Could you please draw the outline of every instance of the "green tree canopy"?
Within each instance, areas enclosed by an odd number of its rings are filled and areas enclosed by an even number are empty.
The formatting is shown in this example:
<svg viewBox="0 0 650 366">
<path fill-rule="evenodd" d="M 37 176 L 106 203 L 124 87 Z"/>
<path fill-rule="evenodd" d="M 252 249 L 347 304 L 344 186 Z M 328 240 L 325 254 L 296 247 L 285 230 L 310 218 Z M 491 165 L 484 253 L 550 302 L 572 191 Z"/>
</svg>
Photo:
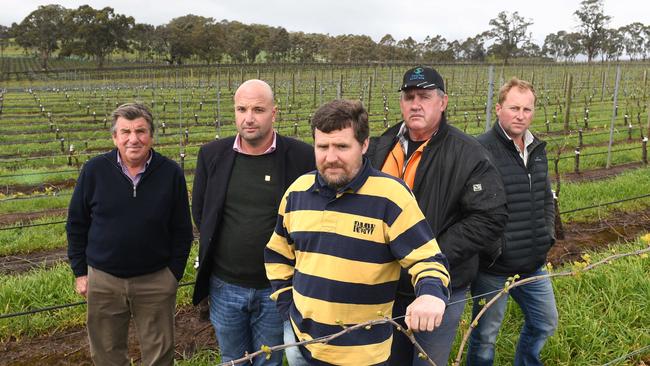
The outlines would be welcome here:
<svg viewBox="0 0 650 366">
<path fill-rule="evenodd" d="M 13 32 L 17 44 L 26 49 L 33 49 L 38 51 L 42 69 L 47 69 L 49 60 L 53 52 L 59 48 L 58 40 L 61 39 L 66 28 L 65 18 L 70 11 L 59 5 L 47 5 L 40 6 L 18 24 L 14 25 Z"/>
<path fill-rule="evenodd" d="M 580 23 L 579 27 L 580 41 L 587 56 L 588 62 L 591 62 L 597 54 L 603 47 L 603 42 L 607 37 L 606 27 L 611 17 L 604 14 L 603 5 L 602 0 L 583 0 L 580 4 L 580 8 L 574 12 Z"/>
<path fill-rule="evenodd" d="M 490 20 L 489 24 L 492 28 L 486 32 L 487 37 L 493 39 L 494 43 L 489 48 L 489 52 L 504 60 L 504 63 L 507 64 L 509 59 L 517 55 L 521 51 L 521 47 L 529 42 L 531 37 L 527 32 L 529 26 L 533 24 L 532 20 L 523 18 L 518 12 L 510 13 L 503 11 L 498 14 L 496 18 Z"/>
<path fill-rule="evenodd" d="M 135 23 L 132 17 L 114 13 L 114 8 L 108 7 L 98 10 L 86 5 L 79 6 L 79 8 L 68 13 L 66 23 L 69 30 L 64 37 L 64 52 L 68 54 L 75 54 L 93 57 L 97 60 L 99 67 L 103 67 L 106 59 L 111 53 L 117 50 L 129 50 L 129 36 L 131 29 Z"/>
</svg>

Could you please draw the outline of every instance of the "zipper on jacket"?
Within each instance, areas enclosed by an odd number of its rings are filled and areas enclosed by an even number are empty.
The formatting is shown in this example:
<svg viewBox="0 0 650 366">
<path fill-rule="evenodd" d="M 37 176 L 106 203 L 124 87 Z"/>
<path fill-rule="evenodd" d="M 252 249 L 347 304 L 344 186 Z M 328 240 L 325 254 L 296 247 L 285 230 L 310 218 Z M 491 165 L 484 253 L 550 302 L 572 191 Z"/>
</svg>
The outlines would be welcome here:
<svg viewBox="0 0 650 366">
<path fill-rule="evenodd" d="M 130 177 L 125 174 L 120 166 L 114 162 L 110 159 L 107 158 L 120 173 L 133 187 L 133 192 L 132 197 L 135 198 L 137 197 L 137 185 L 132 183 L 133 182 Z M 145 177 L 149 175 L 145 173 L 150 173 L 150 169 L 147 169 L 142 175 L 138 183 L 139 185 Z"/>
</svg>

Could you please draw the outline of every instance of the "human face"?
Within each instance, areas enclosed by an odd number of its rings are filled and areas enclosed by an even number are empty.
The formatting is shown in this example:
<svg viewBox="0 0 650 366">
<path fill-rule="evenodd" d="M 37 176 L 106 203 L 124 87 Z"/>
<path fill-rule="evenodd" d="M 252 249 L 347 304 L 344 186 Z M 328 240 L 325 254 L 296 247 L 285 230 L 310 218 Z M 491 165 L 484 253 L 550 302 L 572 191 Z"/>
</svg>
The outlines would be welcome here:
<svg viewBox="0 0 650 366">
<path fill-rule="evenodd" d="M 262 153 L 272 144 L 273 130 L 273 123 L 275 120 L 276 109 L 273 103 L 271 91 L 266 84 L 256 83 L 248 83 L 240 87 L 237 91 L 234 98 L 236 127 L 241 138 L 242 148 L 246 151 L 252 153 Z"/>
<path fill-rule="evenodd" d="M 127 167 L 140 167 L 144 166 L 149 157 L 150 151 L 154 141 L 149 125 L 144 117 L 142 117 L 131 120 L 122 117 L 118 117 L 112 137 L 114 144 L 118 149 L 121 159 Z"/>
<path fill-rule="evenodd" d="M 499 123 L 508 136 L 514 140 L 518 140 L 522 138 L 529 127 L 534 116 L 534 108 L 535 98 L 533 92 L 527 89 L 521 89 L 517 87 L 513 87 L 506 95 L 502 104 L 496 104 L 495 108 Z"/>
<path fill-rule="evenodd" d="M 412 88 L 402 91 L 400 99 L 400 107 L 404 121 L 409 130 L 409 134 L 410 138 L 416 141 L 424 141 L 429 139 L 438 130 L 443 113 L 447 107 L 448 99 L 447 95 L 439 96 L 437 90 L 430 90 L 424 89 Z"/>
<path fill-rule="evenodd" d="M 325 133 L 317 129 L 314 132 L 314 141 L 316 165 L 319 173 L 330 187 L 337 190 L 343 187 L 353 180 L 357 175 L 362 165 L 362 155 L 367 151 L 368 145 L 368 138 L 361 144 L 356 140 L 352 127 L 348 127 L 341 130 L 336 130 L 329 133 Z"/>
</svg>

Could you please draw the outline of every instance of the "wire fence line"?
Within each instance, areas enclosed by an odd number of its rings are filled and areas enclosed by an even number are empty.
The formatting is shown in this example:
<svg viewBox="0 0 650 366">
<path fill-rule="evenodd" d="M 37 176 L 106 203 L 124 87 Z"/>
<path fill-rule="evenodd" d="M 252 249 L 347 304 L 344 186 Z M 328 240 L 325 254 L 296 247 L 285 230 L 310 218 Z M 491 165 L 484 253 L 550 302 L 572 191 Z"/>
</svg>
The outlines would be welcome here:
<svg viewBox="0 0 650 366">
<path fill-rule="evenodd" d="M 57 305 L 50 306 L 41 308 L 33 309 L 25 311 L 12 313 L 0 314 L 0 319 L 5 319 L 23 316 L 28 315 L 32 315 L 37 314 L 43 312 L 47 312 L 67 308 L 79 306 L 87 304 L 87 301 L 81 301 L 79 302 L 69 303 Z M 193 285 L 196 283 L 194 282 L 188 282 L 184 283 L 179 283 L 178 288 Z"/>
<path fill-rule="evenodd" d="M 650 193 L 638 196 L 630 197 L 614 201 L 597 204 L 573 209 L 559 212 L 560 215 L 565 214 L 603 207 L 604 207 L 620 203 L 644 199 L 650 197 Z M 56 221 L 44 223 L 27 224 L 23 225 L 12 226 L 4 227 L 0 227 L 0 231 L 15 230 L 33 227 L 53 225 L 61 224 L 66 222 L 66 220 L 59 220 L 61 221 Z"/>
<path fill-rule="evenodd" d="M 0 319 L 4 319 L 37 314 L 43 312 L 47 312 L 66 308 L 80 306 L 88 303 L 85 301 L 81 301 L 79 302 L 69 303 L 27 310 L 26 311 L 10 313 L 0 314 Z M 467 301 L 471 300 L 489 295 L 500 292 L 502 290 L 496 290 L 463 299 L 453 302 L 448 303 L 447 307 L 448 306 L 460 303 L 469 302 Z M 193 286 L 197 282 L 193 281 L 194 282 L 188 282 L 182 283 L 177 287 Z M 399 319 L 399 317 L 393 319 Z"/>
<path fill-rule="evenodd" d="M 623 253 L 612 255 L 597 262 L 591 264 L 585 263 L 585 267 L 579 267 L 562 272 L 550 273 L 517 281 L 517 276 L 507 282 L 504 288 L 465 298 L 465 299 L 447 304 L 451 305 L 481 298 L 494 294 L 498 294 L 490 300 L 491 301 L 484 305 L 483 310 L 472 322 L 467 332 L 466 332 L 454 365 L 457 365 L 463 352 L 464 345 L 476 322 L 485 310 L 499 297 L 507 293 L 513 288 L 546 278 L 552 278 L 575 275 L 580 272 L 584 272 L 592 270 L 597 267 L 625 257 L 636 255 L 644 256 L 650 251 L 650 247 L 627 253 Z M 376 324 L 385 323 L 389 323 L 397 327 L 397 330 L 406 333 L 417 348 L 421 350 L 415 339 L 409 335 L 407 331 L 401 328 L 395 321 L 403 317 L 399 317 L 391 318 L 386 317 L 355 325 L 349 328 L 343 327 L 342 331 L 328 336 L 292 344 L 286 344 L 270 347 L 262 348 L 262 350 L 247 355 L 237 360 L 219 364 L 221 365 L 233 365 L 240 364 L 251 361 L 255 357 L 263 353 L 268 353 L 276 351 L 280 351 L 292 346 L 316 343 L 328 342 L 350 331 L 365 328 Z M 71 303 L 52 306 L 20 312 L 4 314 L 0 315 L 0 319 L 5 319 L 28 315 L 84 305 L 86 301 Z M 604 366 L 609 366 L 633 356 L 645 352 L 650 346 L 647 346 L 622 356 L 603 365 Z M 194 285 L 196 282 L 187 282 L 179 284 L 179 288 L 181 287 Z M 432 363 L 425 352 L 424 358 Z"/>
<path fill-rule="evenodd" d="M 646 351 L 650 351 L 650 345 L 646 345 L 646 346 L 624 355 L 602 365 L 603 366 L 610 366 L 614 365 L 631 357 L 636 355 L 645 353 Z M 643 364 L 638 364 L 641 365 Z"/>
</svg>

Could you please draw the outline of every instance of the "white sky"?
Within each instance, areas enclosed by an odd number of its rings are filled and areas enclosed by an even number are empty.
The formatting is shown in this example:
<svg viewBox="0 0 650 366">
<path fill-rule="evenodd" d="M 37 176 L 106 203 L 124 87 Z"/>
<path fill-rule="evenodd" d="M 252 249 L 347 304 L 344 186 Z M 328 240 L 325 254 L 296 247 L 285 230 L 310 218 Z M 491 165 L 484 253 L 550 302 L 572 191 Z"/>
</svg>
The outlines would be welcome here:
<svg viewBox="0 0 650 366">
<path fill-rule="evenodd" d="M 440 34 L 449 41 L 461 40 L 489 29 L 489 21 L 501 11 L 515 12 L 535 22 L 529 29 L 532 34 L 534 42 L 541 45 L 546 35 L 560 30 L 575 31 L 578 22 L 573 13 L 579 6 L 580 0 L 537 0 L 533 1 L 463 0 L 448 1 L 422 0 L 327 0 L 323 1 L 255 0 L 187 0 L 183 1 L 157 0 L 94 0 L 78 1 L 0 0 L 0 24 L 7 26 L 20 21 L 39 6 L 55 3 L 71 9 L 86 4 L 98 9 L 107 6 L 113 7 L 117 13 L 133 16 L 137 22 L 158 25 L 163 24 L 176 17 L 191 14 L 212 17 L 218 21 L 223 19 L 240 21 L 247 24 L 258 23 L 273 26 L 282 26 L 291 31 L 315 32 L 333 35 L 346 34 L 367 34 L 377 41 L 388 32 L 397 40 L 411 36 L 417 41 L 421 41 L 428 35 L 434 36 Z M 637 21 L 650 26 L 650 0 L 605 0 L 604 5 L 605 14 L 612 17 L 609 27 L 617 27 Z"/>
</svg>

